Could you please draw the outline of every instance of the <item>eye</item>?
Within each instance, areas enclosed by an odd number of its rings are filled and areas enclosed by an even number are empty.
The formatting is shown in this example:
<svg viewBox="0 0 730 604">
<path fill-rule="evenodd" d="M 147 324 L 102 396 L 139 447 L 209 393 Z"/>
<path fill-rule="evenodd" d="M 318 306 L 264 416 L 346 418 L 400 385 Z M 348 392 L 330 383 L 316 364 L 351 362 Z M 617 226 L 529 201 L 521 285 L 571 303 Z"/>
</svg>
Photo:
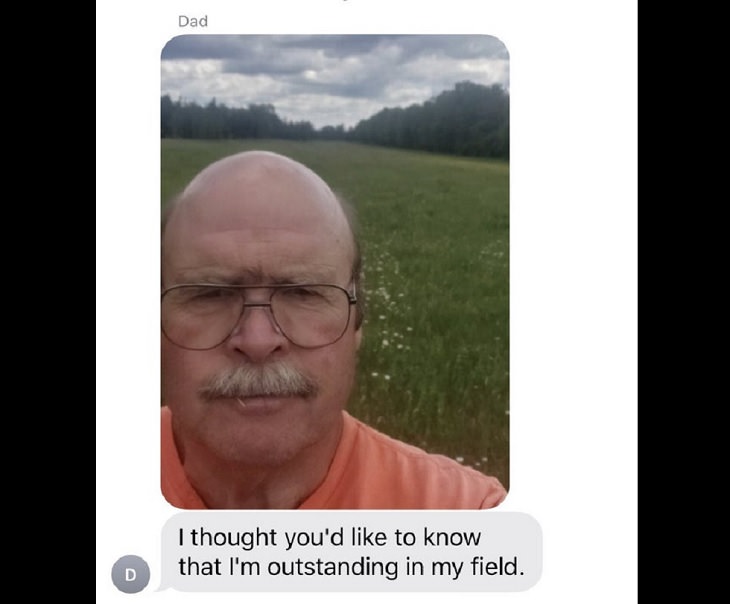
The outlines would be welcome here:
<svg viewBox="0 0 730 604">
<path fill-rule="evenodd" d="M 317 297 L 321 295 L 319 290 L 314 287 L 300 286 L 289 288 L 282 290 L 282 295 L 294 299 L 309 299 Z"/>
<path fill-rule="evenodd" d="M 189 288 L 187 295 L 190 301 L 214 301 L 227 299 L 236 296 L 237 293 L 234 289 L 218 287 L 208 287 L 202 286 Z"/>
</svg>

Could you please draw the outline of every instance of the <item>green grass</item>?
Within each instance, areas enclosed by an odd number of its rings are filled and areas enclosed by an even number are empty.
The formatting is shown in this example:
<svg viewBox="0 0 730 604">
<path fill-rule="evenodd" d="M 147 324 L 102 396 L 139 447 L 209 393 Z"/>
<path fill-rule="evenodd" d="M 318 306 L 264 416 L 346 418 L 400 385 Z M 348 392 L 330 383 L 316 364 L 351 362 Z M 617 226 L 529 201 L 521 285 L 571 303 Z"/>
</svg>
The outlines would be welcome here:
<svg viewBox="0 0 730 604">
<path fill-rule="evenodd" d="M 180 190 L 196 171 L 215 159 L 241 150 L 257 148 L 281 152 L 309 166 L 356 206 L 361 224 L 367 298 L 367 313 L 359 365 L 359 379 L 348 408 L 351 413 L 388 434 L 432 451 L 442 453 L 497 477 L 509 488 L 509 164 L 502 161 L 469 159 L 336 142 L 162 140 L 162 203 Z"/>
</svg>

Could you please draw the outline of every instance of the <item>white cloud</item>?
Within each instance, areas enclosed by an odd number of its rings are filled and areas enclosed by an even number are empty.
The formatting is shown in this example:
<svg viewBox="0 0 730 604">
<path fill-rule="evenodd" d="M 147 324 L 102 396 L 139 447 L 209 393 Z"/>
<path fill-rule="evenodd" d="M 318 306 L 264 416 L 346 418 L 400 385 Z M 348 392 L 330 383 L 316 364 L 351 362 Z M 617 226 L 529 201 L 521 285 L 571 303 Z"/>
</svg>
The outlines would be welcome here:
<svg viewBox="0 0 730 604">
<path fill-rule="evenodd" d="M 509 63 L 506 50 L 498 39 L 487 36 L 420 36 L 180 36 L 164 49 L 161 74 L 162 94 L 169 94 L 171 98 L 206 104 L 212 99 L 232 107 L 244 107 L 250 104 L 272 104 L 280 118 L 290 121 L 309 121 L 316 127 L 343 125 L 351 127 L 385 107 L 406 106 L 424 102 L 464 80 L 487 85 L 499 83 L 509 90 Z"/>
</svg>

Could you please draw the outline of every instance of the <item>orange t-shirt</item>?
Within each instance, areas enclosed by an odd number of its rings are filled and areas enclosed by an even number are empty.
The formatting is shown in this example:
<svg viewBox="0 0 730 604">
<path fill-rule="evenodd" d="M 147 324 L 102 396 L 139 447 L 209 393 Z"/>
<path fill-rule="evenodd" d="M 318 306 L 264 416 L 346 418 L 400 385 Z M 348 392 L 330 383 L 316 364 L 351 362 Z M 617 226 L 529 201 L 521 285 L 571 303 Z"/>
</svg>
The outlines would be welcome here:
<svg viewBox="0 0 730 604">
<path fill-rule="evenodd" d="M 506 497 L 506 491 L 499 481 L 442 455 L 428 453 L 416 447 L 386 436 L 343 411 L 344 423 L 341 439 L 325 479 L 298 508 L 301 509 L 483 509 L 495 507 Z M 187 479 L 174 444 L 169 407 L 162 407 L 161 438 L 161 465 L 162 493 L 170 504 L 183 509 L 206 509 L 207 507 Z"/>
</svg>

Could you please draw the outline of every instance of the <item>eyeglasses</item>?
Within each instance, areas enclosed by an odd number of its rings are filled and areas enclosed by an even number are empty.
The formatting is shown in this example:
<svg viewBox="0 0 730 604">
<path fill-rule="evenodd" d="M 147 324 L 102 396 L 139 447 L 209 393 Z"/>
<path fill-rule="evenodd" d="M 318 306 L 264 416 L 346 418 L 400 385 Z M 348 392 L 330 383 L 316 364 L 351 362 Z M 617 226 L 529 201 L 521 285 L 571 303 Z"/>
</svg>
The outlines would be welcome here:
<svg viewBox="0 0 730 604">
<path fill-rule="evenodd" d="M 340 286 L 329 284 L 297 284 L 248 286 L 220 284 L 179 284 L 164 290 L 161 296 L 161 311 L 162 331 L 166 338 L 179 347 L 192 350 L 208 350 L 218 346 L 228 339 L 240 321 L 247 308 L 269 308 L 272 317 L 280 332 L 292 343 L 302 348 L 316 348 L 335 343 L 344 335 L 349 323 L 352 305 L 357 302 L 355 295 Z M 268 302 L 250 302 L 247 298 L 251 290 L 270 290 Z"/>
</svg>

